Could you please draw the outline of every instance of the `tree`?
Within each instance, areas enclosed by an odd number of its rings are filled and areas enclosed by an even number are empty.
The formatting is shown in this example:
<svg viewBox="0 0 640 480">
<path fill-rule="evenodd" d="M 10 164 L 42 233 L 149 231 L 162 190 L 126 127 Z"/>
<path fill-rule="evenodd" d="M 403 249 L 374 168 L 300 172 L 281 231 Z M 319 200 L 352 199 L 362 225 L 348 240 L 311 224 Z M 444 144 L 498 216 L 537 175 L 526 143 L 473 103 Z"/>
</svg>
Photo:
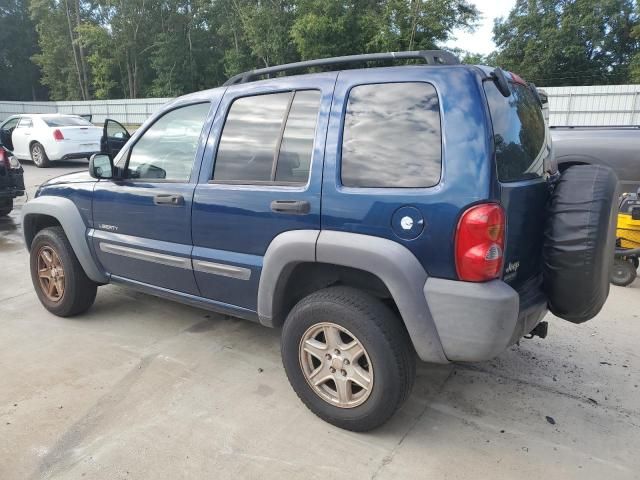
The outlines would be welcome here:
<svg viewBox="0 0 640 480">
<path fill-rule="evenodd" d="M 637 38 L 632 38 L 632 30 L 640 23 L 634 0 L 517 0 L 516 4 L 507 17 L 496 21 L 494 27 L 494 39 L 498 48 L 496 60 L 499 65 L 516 72 L 539 85 L 547 86 L 622 83 L 629 80 L 629 63 L 640 45 Z"/>
<path fill-rule="evenodd" d="M 35 100 L 42 97 L 46 94 L 39 81 L 39 72 L 37 66 L 31 61 L 31 57 L 38 51 L 38 44 L 34 25 L 29 15 L 26 0 L 7 0 L 0 5 L 0 98 L 16 100 Z"/>
</svg>

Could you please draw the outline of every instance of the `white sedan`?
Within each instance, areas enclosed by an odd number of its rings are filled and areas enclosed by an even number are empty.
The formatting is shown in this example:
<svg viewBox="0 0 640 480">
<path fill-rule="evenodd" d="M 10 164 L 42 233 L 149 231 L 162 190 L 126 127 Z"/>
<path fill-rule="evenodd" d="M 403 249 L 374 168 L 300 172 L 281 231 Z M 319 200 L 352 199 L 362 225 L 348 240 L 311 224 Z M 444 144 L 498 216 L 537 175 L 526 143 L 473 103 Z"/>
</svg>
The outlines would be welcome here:
<svg viewBox="0 0 640 480">
<path fill-rule="evenodd" d="M 87 120 L 77 115 L 51 114 L 23 114 L 10 117 L 0 125 L 0 129 L 10 133 L 13 146 L 13 153 L 18 159 L 27 160 L 32 160 L 37 167 L 48 167 L 50 161 L 80 158 L 89 158 L 92 154 L 100 152 L 100 143 L 102 135 L 102 129 L 95 126 Z"/>
</svg>

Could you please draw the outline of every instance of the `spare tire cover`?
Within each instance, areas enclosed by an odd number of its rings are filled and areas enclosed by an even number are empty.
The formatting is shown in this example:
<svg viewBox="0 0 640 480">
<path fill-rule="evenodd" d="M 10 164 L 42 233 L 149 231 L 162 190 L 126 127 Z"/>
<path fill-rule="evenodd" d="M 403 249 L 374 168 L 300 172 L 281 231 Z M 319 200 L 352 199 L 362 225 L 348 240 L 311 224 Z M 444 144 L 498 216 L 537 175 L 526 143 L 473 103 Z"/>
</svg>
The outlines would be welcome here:
<svg viewBox="0 0 640 480">
<path fill-rule="evenodd" d="M 544 287 L 550 309 L 556 316 L 575 323 L 581 323 L 594 317 L 603 307 L 609 292 L 609 279 L 614 257 L 615 243 L 616 205 L 618 178 L 609 167 L 589 165 L 576 165 L 568 168 L 562 173 L 551 196 L 544 237 L 543 256 L 543 269 Z"/>
</svg>

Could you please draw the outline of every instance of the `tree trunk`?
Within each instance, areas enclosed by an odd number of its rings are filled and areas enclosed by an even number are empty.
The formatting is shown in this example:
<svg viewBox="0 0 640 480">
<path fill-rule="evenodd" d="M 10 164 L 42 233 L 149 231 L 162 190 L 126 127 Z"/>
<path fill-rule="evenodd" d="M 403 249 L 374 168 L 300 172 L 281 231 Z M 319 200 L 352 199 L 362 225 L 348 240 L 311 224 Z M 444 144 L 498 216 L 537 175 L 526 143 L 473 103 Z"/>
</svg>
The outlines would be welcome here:
<svg viewBox="0 0 640 480">
<path fill-rule="evenodd" d="M 88 70 L 87 65 L 84 49 L 78 36 L 78 45 L 80 61 L 81 68 L 83 77 L 84 89 L 84 94 L 85 100 L 90 100 L 89 83 L 87 71 Z M 81 24 L 80 9 L 80 0 L 76 0 L 76 14 L 77 24 L 78 28 Z"/>
<path fill-rule="evenodd" d="M 75 41 L 73 33 L 73 29 L 67 0 L 64 0 L 65 12 L 67 19 L 71 45 L 75 64 L 78 77 L 79 86 L 83 101 L 86 100 L 85 91 L 83 84 L 81 72 L 75 46 Z"/>
</svg>

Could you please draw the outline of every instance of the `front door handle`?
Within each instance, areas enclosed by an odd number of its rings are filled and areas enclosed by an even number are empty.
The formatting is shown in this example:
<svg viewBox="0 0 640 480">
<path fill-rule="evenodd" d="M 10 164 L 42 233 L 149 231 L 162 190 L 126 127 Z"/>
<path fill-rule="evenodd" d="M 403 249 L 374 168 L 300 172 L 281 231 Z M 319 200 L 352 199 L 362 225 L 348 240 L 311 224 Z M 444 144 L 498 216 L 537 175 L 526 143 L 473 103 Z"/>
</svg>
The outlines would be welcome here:
<svg viewBox="0 0 640 480">
<path fill-rule="evenodd" d="M 276 213 L 280 213 L 302 215 L 308 214 L 310 210 L 310 203 L 307 201 L 281 200 L 276 200 L 271 202 L 271 210 Z"/>
<path fill-rule="evenodd" d="M 159 194 L 154 196 L 154 205 L 176 206 L 180 206 L 184 204 L 184 198 L 182 195 L 174 194 Z"/>
</svg>

